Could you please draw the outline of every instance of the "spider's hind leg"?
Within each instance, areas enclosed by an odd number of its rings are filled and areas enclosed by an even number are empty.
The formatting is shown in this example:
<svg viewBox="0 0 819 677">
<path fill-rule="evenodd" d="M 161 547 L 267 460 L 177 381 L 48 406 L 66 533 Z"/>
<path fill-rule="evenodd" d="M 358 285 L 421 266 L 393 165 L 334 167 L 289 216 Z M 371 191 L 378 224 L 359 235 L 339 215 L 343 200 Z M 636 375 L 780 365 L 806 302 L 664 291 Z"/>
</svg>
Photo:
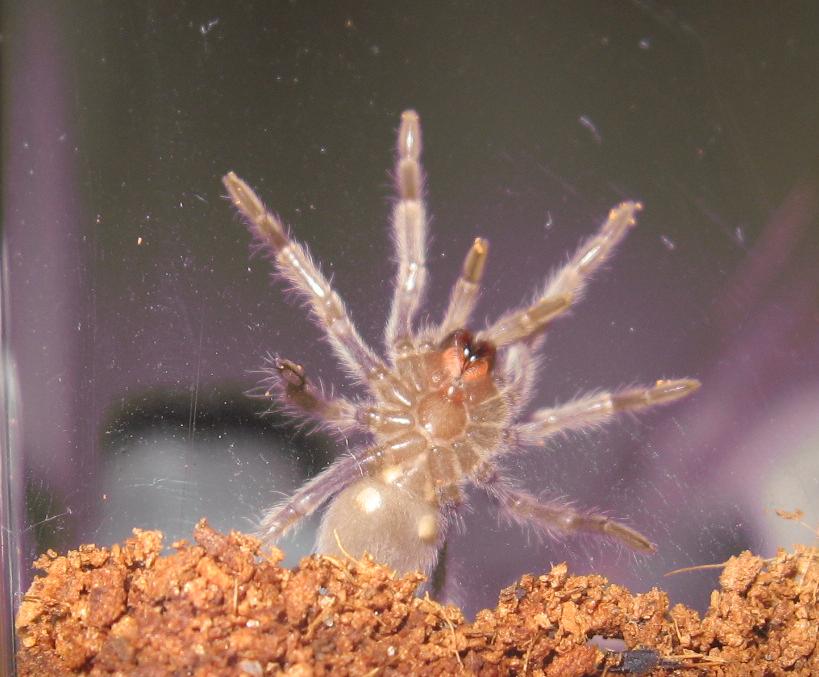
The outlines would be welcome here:
<svg viewBox="0 0 819 677">
<path fill-rule="evenodd" d="M 612 538 L 633 550 L 651 553 L 655 551 L 655 547 L 649 539 L 630 527 L 603 514 L 581 511 L 565 503 L 557 501 L 544 501 L 523 490 L 513 486 L 501 476 L 500 471 L 495 470 L 486 476 L 480 484 L 498 503 L 504 515 L 512 521 L 521 525 L 533 527 L 536 531 L 552 537 L 558 532 L 569 533 L 585 533 Z"/>
</svg>

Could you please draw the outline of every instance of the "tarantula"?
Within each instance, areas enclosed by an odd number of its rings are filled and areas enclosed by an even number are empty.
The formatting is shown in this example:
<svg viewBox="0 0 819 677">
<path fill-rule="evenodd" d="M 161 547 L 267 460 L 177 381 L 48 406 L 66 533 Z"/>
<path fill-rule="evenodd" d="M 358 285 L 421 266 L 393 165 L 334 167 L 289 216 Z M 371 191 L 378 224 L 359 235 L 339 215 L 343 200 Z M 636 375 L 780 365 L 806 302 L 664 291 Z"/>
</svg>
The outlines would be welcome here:
<svg viewBox="0 0 819 677">
<path fill-rule="evenodd" d="M 487 491 L 510 520 L 547 532 L 583 532 L 609 536 L 637 551 L 653 551 L 652 541 L 625 524 L 554 501 L 545 501 L 519 488 L 496 463 L 499 458 L 525 445 L 542 445 L 549 436 L 602 424 L 621 412 L 632 412 L 681 399 L 700 387 L 696 379 L 658 380 L 654 385 L 590 394 L 553 408 L 542 408 L 525 418 L 520 416 L 532 396 L 544 330 L 582 296 L 592 274 L 604 263 L 635 222 L 640 203 L 625 202 L 612 209 L 598 233 L 581 244 L 570 260 L 550 277 L 528 305 L 510 311 L 476 334 L 467 328 L 478 297 L 488 252 L 488 241 L 478 237 L 470 247 L 441 322 L 417 330 L 414 323 L 427 285 L 424 177 L 420 164 L 421 136 L 418 114 L 411 110 L 403 112 L 398 133 L 395 178 L 398 193 L 391 218 L 398 267 L 385 334 L 386 360 L 380 356 L 360 337 L 342 301 L 303 245 L 292 239 L 281 221 L 270 212 L 246 183 L 231 171 L 222 179 L 235 206 L 245 218 L 255 239 L 274 259 L 276 272 L 306 298 L 313 316 L 348 373 L 370 393 L 360 402 L 327 394 L 308 378 L 302 365 L 277 357 L 269 360 L 267 385 L 290 412 L 344 433 L 368 432 L 373 441 L 342 457 L 303 486 L 291 498 L 269 510 L 261 522 L 262 537 L 271 543 L 330 500 L 317 536 L 317 553 L 366 553 L 400 571 L 431 571 L 456 509 L 465 502 L 464 487 L 471 482 Z"/>
</svg>

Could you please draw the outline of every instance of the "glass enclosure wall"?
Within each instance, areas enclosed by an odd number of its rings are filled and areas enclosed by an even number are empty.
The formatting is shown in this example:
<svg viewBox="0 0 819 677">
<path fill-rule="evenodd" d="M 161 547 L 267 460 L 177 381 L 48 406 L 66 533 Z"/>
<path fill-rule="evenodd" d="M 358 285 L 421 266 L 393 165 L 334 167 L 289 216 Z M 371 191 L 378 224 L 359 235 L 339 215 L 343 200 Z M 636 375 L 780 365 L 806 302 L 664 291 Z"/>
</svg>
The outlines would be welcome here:
<svg viewBox="0 0 819 677">
<path fill-rule="evenodd" d="M 499 520 L 479 490 L 447 546 L 448 595 L 471 612 L 495 602 L 498 590 L 520 575 L 566 559 L 578 571 L 594 570 L 639 590 L 662 584 L 675 600 L 704 607 L 716 573 L 661 578 L 671 568 L 721 561 L 745 547 L 766 555 L 812 536 L 774 511 L 801 508 L 811 524 L 819 518 L 819 179 L 816 161 L 819 115 L 815 7 L 778 5 L 774 22 L 765 6 L 683 5 L 676 3 L 396 3 L 353 6 L 281 2 L 55 2 L 5 4 L 3 23 L 2 441 L 3 652 L 8 666 L 12 610 L 33 577 L 32 563 L 41 552 L 122 541 L 136 527 L 163 530 L 167 543 L 187 536 L 203 515 L 217 528 L 252 531 L 263 511 L 364 438 L 309 433 L 280 413 L 261 416 L 273 403 L 248 397 L 267 353 L 294 359 L 345 396 L 360 397 L 298 302 L 270 277 L 266 257 L 253 256 L 247 232 L 227 200 L 219 178 L 232 169 L 248 180 L 325 266 L 367 341 L 380 348 L 394 270 L 388 225 L 395 132 L 401 110 L 412 107 L 421 114 L 431 224 L 429 313 L 438 318 L 468 245 L 477 234 L 491 240 L 486 283 L 476 315 L 480 322 L 521 301 L 624 198 L 645 203 L 637 227 L 576 309 L 548 333 L 533 407 L 546 407 L 588 391 L 681 376 L 699 377 L 704 388 L 687 401 L 586 434 L 561 438 L 503 461 L 537 495 L 565 497 L 623 519 L 658 543 L 657 555 L 638 559 L 609 544 L 574 538 L 541 542 Z M 315 520 L 282 545 L 293 562 L 310 549 Z"/>
</svg>

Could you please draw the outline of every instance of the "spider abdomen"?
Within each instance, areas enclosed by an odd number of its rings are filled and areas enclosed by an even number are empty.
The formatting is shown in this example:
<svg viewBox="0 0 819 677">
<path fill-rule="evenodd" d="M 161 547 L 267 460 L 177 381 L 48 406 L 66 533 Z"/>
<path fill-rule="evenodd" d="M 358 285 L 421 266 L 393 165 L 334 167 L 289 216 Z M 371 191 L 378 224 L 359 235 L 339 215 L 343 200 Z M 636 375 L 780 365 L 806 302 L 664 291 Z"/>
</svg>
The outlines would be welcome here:
<svg viewBox="0 0 819 677">
<path fill-rule="evenodd" d="M 429 502 L 405 487 L 385 482 L 376 477 L 365 477 L 355 482 L 339 493 L 331 503 L 322 520 L 317 539 L 316 548 L 318 552 L 333 554 L 349 554 L 358 557 L 366 552 L 399 571 L 428 570 L 435 562 L 443 531 L 443 519 L 437 501 Z"/>
</svg>

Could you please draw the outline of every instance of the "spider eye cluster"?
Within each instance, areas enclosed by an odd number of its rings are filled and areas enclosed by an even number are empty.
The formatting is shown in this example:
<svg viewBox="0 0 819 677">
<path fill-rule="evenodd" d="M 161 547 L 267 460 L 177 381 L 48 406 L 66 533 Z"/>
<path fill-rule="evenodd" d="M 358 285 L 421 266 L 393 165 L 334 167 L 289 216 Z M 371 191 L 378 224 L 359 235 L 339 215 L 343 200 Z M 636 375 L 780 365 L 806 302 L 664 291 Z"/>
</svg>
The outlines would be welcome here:
<svg viewBox="0 0 819 677">
<path fill-rule="evenodd" d="M 495 345 L 488 341 L 476 341 L 471 333 L 465 329 L 458 329 L 445 338 L 440 345 L 447 368 L 453 377 L 462 377 L 468 380 L 484 376 L 491 372 L 494 363 L 496 351 Z"/>
</svg>

